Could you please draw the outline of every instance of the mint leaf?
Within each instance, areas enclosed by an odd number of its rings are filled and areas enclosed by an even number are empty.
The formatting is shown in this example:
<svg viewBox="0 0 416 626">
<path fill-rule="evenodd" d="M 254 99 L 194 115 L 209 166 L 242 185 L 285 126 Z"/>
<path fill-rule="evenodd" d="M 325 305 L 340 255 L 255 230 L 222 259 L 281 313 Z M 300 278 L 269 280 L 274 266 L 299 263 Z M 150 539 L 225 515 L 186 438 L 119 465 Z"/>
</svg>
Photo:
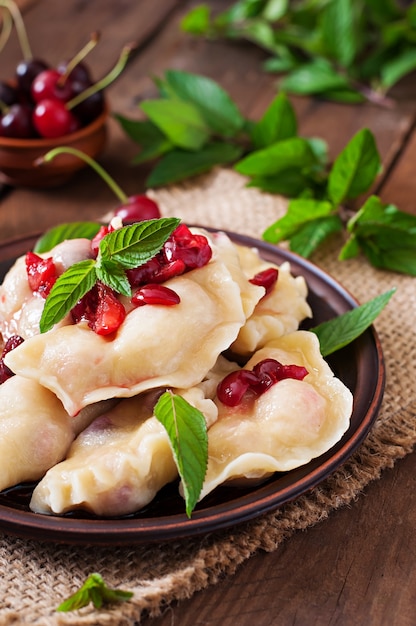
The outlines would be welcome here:
<svg viewBox="0 0 416 626">
<path fill-rule="evenodd" d="M 158 253 L 170 235 L 180 223 L 180 219 L 176 218 L 161 218 L 141 222 L 115 230 L 107 235 L 101 240 L 97 260 L 97 265 L 101 272 L 105 266 L 109 267 L 111 263 L 115 263 L 126 269 L 138 267 L 148 261 Z"/>
<path fill-rule="evenodd" d="M 327 356 L 347 345 L 363 333 L 374 321 L 388 303 L 396 289 L 392 289 L 378 296 L 368 302 L 353 309 L 337 317 L 323 323 L 311 329 L 318 337 L 320 344 L 320 349 L 323 356 Z"/>
<path fill-rule="evenodd" d="M 416 69 L 416 48 L 415 45 L 406 49 L 397 55 L 389 59 L 389 61 L 385 63 L 381 70 L 381 80 L 382 86 L 386 89 L 390 88 L 402 78 Z"/>
<path fill-rule="evenodd" d="M 186 505 L 186 512 L 189 517 L 197 504 L 204 480 L 208 461 L 208 440 L 206 424 L 204 416 L 201 412 L 191 405 L 182 397 L 167 391 L 159 399 L 155 407 L 154 414 L 167 431 L 183 486 Z"/>
<path fill-rule="evenodd" d="M 350 67 L 360 49 L 360 11 L 355 8 L 356 0 L 337 0 L 328 3 L 322 11 L 321 29 L 323 44 L 325 50 L 328 56 L 344 67 Z"/>
<path fill-rule="evenodd" d="M 92 573 L 86 580 L 80 589 L 73 594 L 59 605 L 56 610 L 60 612 L 67 612 L 81 609 L 92 602 L 95 608 L 100 608 L 105 604 L 116 603 L 129 600 L 133 596 L 132 592 L 107 587 L 101 575 L 97 573 Z"/>
<path fill-rule="evenodd" d="M 194 35 L 200 35 L 205 34 L 209 31 L 210 19 L 210 7 L 204 4 L 198 6 L 191 10 L 189 12 L 182 20 L 180 25 L 182 30 Z"/>
<path fill-rule="evenodd" d="M 199 150 L 207 141 L 210 134 L 208 126 L 196 106 L 189 102 L 178 100 L 165 99 L 163 100 L 148 100 L 141 103 L 140 107 L 152 121 L 175 146 L 191 150 Z"/>
<path fill-rule="evenodd" d="M 166 81 L 171 93 L 173 92 L 175 96 L 184 101 L 192 103 L 197 109 L 210 129 L 212 131 L 225 137 L 230 137 L 234 136 L 243 128 L 245 121 L 238 108 L 226 91 L 219 86 L 216 82 L 207 77 L 177 70 L 168 70 L 165 75 Z"/>
<path fill-rule="evenodd" d="M 375 178 L 380 171 L 381 165 L 381 160 L 377 148 L 374 137 L 370 130 L 365 129 L 359 130 L 336 159 L 329 175 L 328 186 L 328 194 L 334 204 L 338 204 L 347 199 L 355 198 L 369 189 Z"/>
<path fill-rule="evenodd" d="M 332 216 L 318 218 L 306 223 L 291 237 L 290 244 L 290 249 L 294 252 L 306 258 L 310 256 L 328 236 L 342 230 L 342 222 L 338 215 L 330 215 Z"/>
<path fill-rule="evenodd" d="M 371 196 L 362 207 L 347 224 L 347 229 L 352 235 L 354 244 L 349 239 L 339 255 L 341 259 L 349 258 L 355 254 L 361 249 L 375 267 L 405 273 L 411 275 L 416 275 L 416 216 L 399 211 L 394 205 L 384 203 L 376 196 Z"/>
<path fill-rule="evenodd" d="M 65 240 L 71 239 L 82 238 L 92 239 L 98 232 L 101 226 L 99 223 L 93 222 L 74 222 L 70 223 L 65 223 L 55 226 L 44 233 L 37 241 L 33 249 L 35 253 L 39 254 L 50 251 L 54 247 Z"/>
<path fill-rule="evenodd" d="M 271 176 L 289 168 L 294 167 L 301 169 L 316 163 L 316 157 L 307 140 L 300 137 L 292 137 L 294 138 L 285 139 L 265 148 L 253 152 L 244 158 L 235 165 L 235 169 L 240 173 L 247 176 Z"/>
<path fill-rule="evenodd" d="M 280 83 L 280 88 L 287 92 L 299 95 L 310 95 L 325 94 L 325 92 L 350 88 L 349 81 L 334 70 L 330 63 L 322 59 L 318 59 L 304 64 L 290 72 Z"/>
<path fill-rule="evenodd" d="M 290 102 L 285 94 L 282 91 L 272 102 L 259 122 L 252 127 L 251 135 L 254 145 L 257 149 L 269 146 L 276 142 L 296 136 L 297 132 L 297 121 L 295 112 Z"/>
<path fill-rule="evenodd" d="M 132 291 L 130 283 L 125 272 L 125 268 L 118 264 L 110 261 L 101 260 L 101 265 L 96 264 L 96 271 L 97 279 L 115 291 L 127 297 L 131 297 Z"/>
<path fill-rule="evenodd" d="M 67 269 L 57 280 L 53 286 L 46 300 L 40 321 L 40 332 L 43 333 L 49 330 L 67 315 L 82 296 L 86 294 L 94 285 L 96 281 L 96 261 L 89 259 L 78 262 Z"/>
<path fill-rule="evenodd" d="M 149 120 L 132 120 L 120 115 L 114 115 L 115 119 L 119 122 L 124 131 L 135 143 L 139 144 L 141 149 L 139 154 L 133 159 L 133 163 L 136 164 L 157 158 L 174 148 L 174 144 Z"/>
<path fill-rule="evenodd" d="M 266 229 L 262 236 L 267 242 L 276 243 L 289 239 L 302 227 L 309 222 L 313 222 L 319 218 L 325 218 L 329 216 L 333 210 L 333 206 L 330 202 L 304 198 L 306 199 L 292 199 L 289 203 L 286 214 Z"/>
<path fill-rule="evenodd" d="M 165 155 L 153 169 L 146 181 L 146 186 L 151 188 L 158 187 L 181 181 L 190 177 L 209 171 L 213 166 L 223 164 L 231 163 L 237 160 L 242 154 L 242 148 L 231 144 L 220 142 L 213 142 L 205 146 L 200 150 L 196 152 L 188 152 L 181 150 L 175 150 Z"/>
</svg>

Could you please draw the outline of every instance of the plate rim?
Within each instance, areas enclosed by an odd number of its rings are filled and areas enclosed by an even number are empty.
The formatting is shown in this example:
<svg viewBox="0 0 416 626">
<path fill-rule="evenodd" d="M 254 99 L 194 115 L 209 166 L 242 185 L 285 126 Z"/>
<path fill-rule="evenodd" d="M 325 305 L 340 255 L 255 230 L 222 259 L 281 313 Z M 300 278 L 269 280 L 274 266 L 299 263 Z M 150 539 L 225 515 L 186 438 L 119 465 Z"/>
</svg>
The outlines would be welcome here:
<svg viewBox="0 0 416 626">
<path fill-rule="evenodd" d="M 369 402 L 369 408 L 353 431 L 348 430 L 337 444 L 324 454 L 307 464 L 289 472 L 285 476 L 296 475 L 300 470 L 301 478 L 273 492 L 274 479 L 265 485 L 255 488 L 232 500 L 237 504 L 231 507 L 228 501 L 209 507 L 195 510 L 190 519 L 184 513 L 163 517 L 89 519 L 41 515 L 0 504 L 0 530 L 20 537 L 71 544 L 117 545 L 138 544 L 176 540 L 205 534 L 245 522 L 277 509 L 310 491 L 339 468 L 355 451 L 365 439 L 376 419 L 382 402 L 386 376 L 383 352 L 378 334 L 372 324 L 352 345 L 365 341 L 372 347 L 372 356 L 377 366 L 377 374 Z M 336 279 L 327 272 L 307 259 L 285 249 L 252 237 L 227 230 L 204 226 L 197 226 L 211 232 L 224 232 L 235 242 L 245 246 L 257 248 L 263 257 L 271 256 L 280 264 L 285 261 L 290 261 L 294 275 L 311 275 L 343 300 L 348 310 L 358 306 L 356 298 Z M 0 243 L 0 262 L 6 262 L 24 253 L 24 245 L 30 250 L 39 234 L 32 234 Z M 303 471 L 309 467 L 310 471 L 302 478 Z"/>
</svg>

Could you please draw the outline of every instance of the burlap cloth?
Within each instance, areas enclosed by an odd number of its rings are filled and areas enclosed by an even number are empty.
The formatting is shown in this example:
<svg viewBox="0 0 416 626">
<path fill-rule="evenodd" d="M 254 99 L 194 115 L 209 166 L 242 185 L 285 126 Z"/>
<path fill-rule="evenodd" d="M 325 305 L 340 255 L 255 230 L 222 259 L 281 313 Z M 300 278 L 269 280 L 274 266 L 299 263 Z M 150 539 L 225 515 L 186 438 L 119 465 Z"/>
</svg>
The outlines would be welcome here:
<svg viewBox="0 0 416 626">
<path fill-rule="evenodd" d="M 326 518 L 331 511 L 352 501 L 370 481 L 379 478 L 381 471 L 411 451 L 416 440 L 416 388 L 408 382 L 416 380 L 416 348 L 414 322 L 416 307 L 416 284 L 412 278 L 373 269 L 364 259 L 339 262 L 337 256 L 341 242 L 335 239 L 311 259 L 336 278 L 360 300 L 364 302 L 396 285 L 397 291 L 392 301 L 379 317 L 375 325 L 383 346 L 387 369 L 387 382 L 382 409 L 371 433 L 352 458 L 333 475 L 313 491 L 276 511 L 260 518 L 208 536 L 158 545 L 104 548 L 42 544 L 9 536 L 2 536 L 0 547 L 0 624 L 33 624 L 42 625 L 75 624 L 117 625 L 139 623 L 142 615 L 148 614 L 157 616 L 171 601 L 190 597 L 195 591 L 216 583 L 225 574 L 232 574 L 239 565 L 259 550 L 273 551 L 297 530 L 306 528 Z M 245 187 L 245 180 L 230 170 L 219 170 L 190 183 L 154 193 L 162 207 L 164 215 L 175 215 L 189 222 L 214 226 L 257 237 L 285 210 L 284 200 Z M 91 572 L 100 572 L 110 586 L 128 589 L 134 592 L 133 600 L 104 611 L 86 608 L 74 613 L 62 614 L 54 612 L 57 604 L 80 586 Z"/>
</svg>

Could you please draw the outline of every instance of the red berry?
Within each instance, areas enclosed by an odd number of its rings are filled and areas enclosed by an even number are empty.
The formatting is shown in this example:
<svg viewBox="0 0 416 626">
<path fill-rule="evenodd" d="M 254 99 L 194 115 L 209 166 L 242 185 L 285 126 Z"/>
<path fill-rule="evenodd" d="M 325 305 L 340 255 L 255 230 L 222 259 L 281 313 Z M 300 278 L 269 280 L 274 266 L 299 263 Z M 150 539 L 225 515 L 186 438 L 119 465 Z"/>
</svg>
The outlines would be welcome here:
<svg viewBox="0 0 416 626">
<path fill-rule="evenodd" d="M 9 378 L 15 375 L 4 363 L 4 357 L 11 351 L 20 345 L 24 340 L 20 335 L 14 335 L 9 338 L 4 346 L 0 359 L 0 385 L 4 382 Z"/>
<path fill-rule="evenodd" d="M 22 61 L 19 63 L 16 69 L 16 75 L 18 90 L 27 96 L 30 96 L 31 86 L 37 75 L 48 68 L 48 65 L 43 61 L 39 59 L 31 59 Z"/>
<path fill-rule="evenodd" d="M 75 131 L 79 126 L 79 122 L 71 112 L 66 108 L 64 103 L 57 100 L 46 99 L 38 103 L 33 114 L 33 124 L 40 135 L 45 138 L 58 138 L 69 134 Z"/>
<path fill-rule="evenodd" d="M 145 195 L 135 195 L 128 198 L 126 202 L 116 209 L 115 215 L 121 218 L 125 224 L 138 222 L 153 219 L 157 219 L 161 217 L 160 210 L 156 202 Z"/>
<path fill-rule="evenodd" d="M 233 407 L 239 405 L 247 392 L 253 385 L 257 383 L 257 377 L 249 370 L 242 369 L 231 373 L 224 378 L 219 384 L 217 388 L 217 397 L 223 404 Z"/>
<path fill-rule="evenodd" d="M 56 69 L 48 69 L 37 75 L 32 84 L 31 89 L 31 95 L 34 102 L 38 103 L 46 99 L 58 100 L 64 102 L 68 102 L 73 97 L 74 93 L 71 82 L 67 79 L 63 81 L 63 76 Z"/>
<path fill-rule="evenodd" d="M 28 105 L 21 104 L 13 104 L 0 119 L 0 136 L 12 138 L 30 138 L 35 136 L 35 130 L 32 124 L 32 112 Z"/>
<path fill-rule="evenodd" d="M 264 287 L 266 291 L 265 296 L 272 290 L 278 279 L 278 268 L 269 268 L 255 275 L 249 282 L 255 285 Z"/>
<path fill-rule="evenodd" d="M 154 305 L 174 306 L 180 303 L 180 297 L 175 291 L 163 285 L 157 284 L 147 284 L 137 290 L 131 300 L 135 306 L 142 306 L 147 304 Z"/>
<path fill-rule="evenodd" d="M 39 293 L 43 298 L 47 297 L 58 276 L 56 268 L 52 256 L 45 259 L 32 252 L 28 252 L 26 256 L 26 269 L 30 288 L 35 293 Z"/>
<path fill-rule="evenodd" d="M 77 304 L 71 311 L 74 322 L 87 321 L 89 327 L 99 335 L 107 335 L 113 333 L 120 327 L 126 316 L 126 312 L 123 306 L 111 288 L 101 283 L 97 283 Z"/>
</svg>

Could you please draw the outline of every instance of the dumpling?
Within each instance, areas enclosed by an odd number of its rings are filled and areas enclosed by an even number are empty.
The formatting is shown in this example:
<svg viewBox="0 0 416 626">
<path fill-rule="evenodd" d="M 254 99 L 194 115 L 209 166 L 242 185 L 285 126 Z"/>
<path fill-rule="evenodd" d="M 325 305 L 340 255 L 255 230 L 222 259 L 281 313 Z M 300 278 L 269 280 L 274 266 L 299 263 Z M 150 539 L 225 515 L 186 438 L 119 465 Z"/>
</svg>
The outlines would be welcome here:
<svg viewBox="0 0 416 626">
<path fill-rule="evenodd" d="M 301 321 L 306 318 L 311 316 L 311 310 L 307 300 L 307 286 L 303 276 L 293 277 L 289 262 L 284 262 L 278 269 L 278 279 L 272 291 L 260 300 L 253 312 L 241 329 L 237 338 L 232 347 L 233 352 L 242 355 L 252 354 L 273 339 L 297 330 Z M 242 268 L 249 279 L 262 271 L 277 266 L 260 258 L 256 250 L 245 247 L 238 246 L 239 255 Z"/>
<path fill-rule="evenodd" d="M 14 372 L 35 380 L 55 393 L 72 416 L 89 404 L 111 397 L 129 397 L 153 388 L 162 387 L 189 388 L 199 383 L 215 363 L 219 354 L 229 347 L 264 292 L 264 288 L 253 285 L 246 279 L 235 259 L 234 246 L 224 234 L 218 246 L 213 243 L 214 258 L 205 266 L 165 282 L 180 296 L 181 302 L 174 307 L 146 306 L 136 308 L 128 313 L 124 322 L 113 336 L 99 336 L 82 324 L 54 328 L 47 333 L 32 337 L 5 356 L 5 363 Z"/>
<path fill-rule="evenodd" d="M 178 474 L 167 432 L 153 414 L 153 409 L 156 391 L 144 395 L 122 400 L 114 409 L 96 419 L 72 444 L 66 460 L 52 468 L 34 490 L 30 506 L 33 511 L 46 514 L 62 514 L 68 511 L 80 508 L 102 516 L 119 516 L 138 511 L 150 502 L 164 485 L 176 479 Z M 194 406 L 204 411 L 217 411 L 214 403 L 205 399 L 201 393 L 184 395 L 189 401 L 194 400 Z"/>
<path fill-rule="evenodd" d="M 0 491 L 19 483 L 37 480 L 42 477 L 49 468 L 63 459 L 76 434 L 95 417 L 102 408 L 92 407 L 75 418 L 69 416 L 58 399 L 49 391 L 35 381 L 15 376 L 3 382 L 0 387 Z"/>
<path fill-rule="evenodd" d="M 231 479 L 244 483 L 263 478 L 275 472 L 284 472 L 305 464 L 330 449 L 342 436 L 348 427 L 352 409 L 352 394 L 342 382 L 336 378 L 320 353 L 318 339 L 314 334 L 306 331 L 297 331 L 275 340 L 256 353 L 248 363 L 246 368 L 251 369 L 258 362 L 267 358 L 275 359 L 283 364 L 295 364 L 305 367 L 309 373 L 303 380 L 285 379 L 273 385 L 261 396 L 247 401 L 236 407 L 227 407 L 217 399 L 218 419 L 208 431 L 209 462 L 200 500 L 219 485 Z"/>
<path fill-rule="evenodd" d="M 29 286 L 26 269 L 25 256 L 18 258 L 6 275 L 0 289 L 0 332 L 5 342 L 11 335 L 19 335 L 25 339 L 39 333 L 39 323 L 44 305 L 44 300 L 42 296 L 33 293 Z M 75 239 L 63 242 L 55 247 L 50 253 L 38 255 L 44 257 L 52 256 L 58 273 L 63 273 L 70 265 L 87 258 L 91 255 L 91 242 L 86 239 Z M 63 321 L 60 325 L 67 323 Z"/>
</svg>

